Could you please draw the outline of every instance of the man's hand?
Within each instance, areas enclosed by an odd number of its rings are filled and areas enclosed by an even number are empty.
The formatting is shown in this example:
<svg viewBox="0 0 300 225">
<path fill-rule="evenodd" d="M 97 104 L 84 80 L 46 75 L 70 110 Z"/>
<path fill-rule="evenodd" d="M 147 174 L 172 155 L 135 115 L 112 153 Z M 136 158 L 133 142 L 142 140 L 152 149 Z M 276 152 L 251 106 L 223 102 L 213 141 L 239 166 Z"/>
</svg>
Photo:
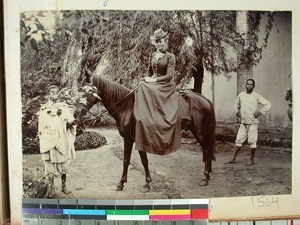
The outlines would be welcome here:
<svg viewBox="0 0 300 225">
<path fill-rule="evenodd" d="M 257 118 L 260 116 L 261 112 L 260 111 L 256 111 L 254 114 L 254 117 Z"/>
<path fill-rule="evenodd" d="M 146 77 L 145 76 L 144 81 L 148 83 L 153 83 L 157 82 L 157 79 L 155 78 L 150 77 Z"/>
<path fill-rule="evenodd" d="M 75 121 L 71 122 L 67 122 L 66 125 L 67 129 L 71 129 L 76 123 Z"/>
</svg>

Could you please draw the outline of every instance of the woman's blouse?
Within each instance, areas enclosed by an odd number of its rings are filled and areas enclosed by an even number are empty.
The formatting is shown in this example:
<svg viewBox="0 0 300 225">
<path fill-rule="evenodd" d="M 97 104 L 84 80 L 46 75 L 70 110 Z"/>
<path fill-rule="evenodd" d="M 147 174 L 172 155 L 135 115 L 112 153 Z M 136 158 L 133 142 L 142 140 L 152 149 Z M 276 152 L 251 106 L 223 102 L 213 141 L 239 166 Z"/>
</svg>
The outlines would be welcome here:
<svg viewBox="0 0 300 225">
<path fill-rule="evenodd" d="M 171 75 L 169 76 L 174 77 L 175 73 L 175 55 L 169 52 L 162 53 L 160 52 L 154 52 L 150 54 L 150 64 L 149 68 L 148 73 L 149 76 L 158 77 L 166 75 Z"/>
</svg>

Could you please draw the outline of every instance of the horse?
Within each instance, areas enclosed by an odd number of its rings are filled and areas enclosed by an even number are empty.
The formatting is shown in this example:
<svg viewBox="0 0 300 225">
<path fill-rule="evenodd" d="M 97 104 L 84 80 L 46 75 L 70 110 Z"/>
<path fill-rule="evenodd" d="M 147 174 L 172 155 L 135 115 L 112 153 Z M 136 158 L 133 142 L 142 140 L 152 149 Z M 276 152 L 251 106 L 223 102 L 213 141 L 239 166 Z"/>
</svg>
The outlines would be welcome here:
<svg viewBox="0 0 300 225">
<path fill-rule="evenodd" d="M 98 77 L 97 79 L 93 79 L 92 86 L 94 86 L 87 94 L 87 103 L 84 110 L 80 113 L 79 118 L 82 118 L 91 107 L 100 101 L 101 101 L 109 114 L 115 119 L 117 128 L 120 134 L 123 138 L 124 149 L 123 164 L 123 170 L 121 178 L 116 187 L 116 191 L 122 191 L 127 180 L 128 170 L 132 152 L 133 144 L 135 140 L 135 118 L 133 112 L 134 102 L 135 100 L 134 91 L 131 90 L 118 83 L 114 82 L 102 77 Z M 190 120 L 181 119 L 181 129 L 190 130 L 193 135 L 202 148 L 203 152 L 203 161 L 205 166 L 202 180 L 200 182 L 200 186 L 206 186 L 208 184 L 212 170 L 212 160 L 215 160 L 215 156 L 214 152 L 215 148 L 215 130 L 216 124 L 213 103 L 202 95 L 194 92 L 189 92 L 179 95 L 191 110 Z M 141 189 L 141 192 L 146 192 L 150 191 L 151 176 L 148 165 L 149 164 L 146 151 L 138 151 L 145 173 L 145 182 Z"/>
</svg>

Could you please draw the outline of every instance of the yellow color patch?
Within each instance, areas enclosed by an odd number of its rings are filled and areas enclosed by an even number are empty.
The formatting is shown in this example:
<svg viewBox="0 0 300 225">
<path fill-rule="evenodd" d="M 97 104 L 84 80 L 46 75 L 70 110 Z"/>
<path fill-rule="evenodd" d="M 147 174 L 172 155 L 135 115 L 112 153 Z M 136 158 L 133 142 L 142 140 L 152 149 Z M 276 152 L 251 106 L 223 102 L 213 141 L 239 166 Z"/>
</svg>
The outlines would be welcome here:
<svg viewBox="0 0 300 225">
<path fill-rule="evenodd" d="M 149 215 L 190 215 L 191 213 L 192 212 L 188 209 L 186 210 L 149 210 Z"/>
</svg>

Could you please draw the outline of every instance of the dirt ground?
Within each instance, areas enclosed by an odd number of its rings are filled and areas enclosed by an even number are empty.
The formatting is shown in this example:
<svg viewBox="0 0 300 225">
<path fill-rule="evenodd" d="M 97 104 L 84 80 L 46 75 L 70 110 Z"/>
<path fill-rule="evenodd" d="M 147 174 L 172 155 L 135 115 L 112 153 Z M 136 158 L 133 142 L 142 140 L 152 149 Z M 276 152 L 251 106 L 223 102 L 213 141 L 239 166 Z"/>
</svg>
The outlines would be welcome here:
<svg viewBox="0 0 300 225">
<path fill-rule="evenodd" d="M 151 191 L 148 193 L 141 193 L 139 190 L 145 180 L 141 163 L 139 157 L 138 152 L 134 150 L 132 156 L 131 164 L 129 168 L 128 179 L 123 191 L 119 192 L 115 190 L 117 182 L 121 179 L 122 167 L 123 148 L 122 139 L 119 135 L 117 130 L 113 128 L 106 128 L 98 131 L 106 137 L 108 144 L 97 149 L 81 151 L 77 151 L 77 159 L 73 160 L 70 165 L 70 171 L 68 175 L 68 188 L 73 192 L 67 196 L 59 191 L 61 183 L 59 178 L 55 179 L 58 197 L 63 198 L 92 199 L 133 199 L 196 198 L 228 197 L 241 196 L 291 194 L 292 156 L 290 148 L 285 148 L 262 146 L 257 149 L 254 166 L 244 166 L 249 157 L 249 149 L 246 145 L 238 156 L 236 164 L 223 164 L 231 157 L 234 143 L 217 141 L 216 152 L 217 159 L 213 163 L 213 169 L 210 182 L 208 186 L 202 187 L 199 185 L 204 169 L 204 165 L 202 161 L 202 154 L 200 146 L 192 139 L 182 138 L 182 148 L 176 152 L 165 156 L 161 156 L 148 154 L 150 171 L 152 176 Z M 43 163 L 40 155 L 24 155 L 23 160 L 23 167 L 27 170 L 43 170 Z"/>
</svg>

